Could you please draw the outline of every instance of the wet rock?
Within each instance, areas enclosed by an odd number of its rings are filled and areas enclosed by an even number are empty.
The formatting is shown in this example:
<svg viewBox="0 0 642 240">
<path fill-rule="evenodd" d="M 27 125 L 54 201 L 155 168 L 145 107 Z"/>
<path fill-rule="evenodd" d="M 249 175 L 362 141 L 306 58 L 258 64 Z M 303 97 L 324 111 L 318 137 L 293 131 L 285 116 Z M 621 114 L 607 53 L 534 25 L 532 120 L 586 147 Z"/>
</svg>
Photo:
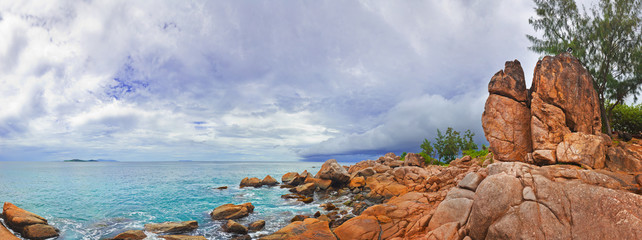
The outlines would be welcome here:
<svg viewBox="0 0 642 240">
<path fill-rule="evenodd" d="M 291 222 L 302 221 L 310 217 L 303 215 L 296 215 L 289 221 Z"/>
<path fill-rule="evenodd" d="M 222 187 L 217 187 L 216 189 L 220 190 L 224 190 L 229 188 L 226 186 L 220 186 Z"/>
<path fill-rule="evenodd" d="M 266 222 L 263 220 L 258 220 L 256 221 L 251 223 L 248 227 L 249 230 L 252 231 L 259 231 L 263 229 L 265 225 Z"/>
<path fill-rule="evenodd" d="M 222 229 L 224 232 L 240 234 L 247 234 L 249 229 L 244 226 L 233 220 L 229 220 L 224 224 L 222 225 Z"/>
<path fill-rule="evenodd" d="M 297 186 L 305 181 L 305 176 L 301 176 L 296 172 L 288 172 L 282 176 L 282 183 L 286 185 Z"/>
<path fill-rule="evenodd" d="M 331 185 L 332 181 L 331 180 L 314 178 L 312 177 L 307 177 L 304 183 L 314 183 L 316 188 L 323 190 L 324 190 L 328 189 Z"/>
<path fill-rule="evenodd" d="M 331 159 L 326 161 L 318 172 L 315 176 L 315 178 L 326 179 L 332 180 L 332 184 L 341 185 L 346 184 L 350 181 L 350 176 L 345 168 L 343 168 L 335 159 Z"/>
<path fill-rule="evenodd" d="M 236 219 L 248 216 L 254 210 L 254 206 L 250 203 L 245 203 L 240 205 L 228 204 L 222 205 L 214 209 L 210 214 L 211 218 L 214 220 L 221 220 Z"/>
<path fill-rule="evenodd" d="M 263 180 L 262 179 L 260 183 L 261 185 L 270 186 L 274 186 L 278 184 L 278 182 L 274 178 L 269 175 L 267 175 Z"/>
<path fill-rule="evenodd" d="M 146 231 L 156 233 L 179 233 L 188 232 L 194 230 L 198 228 L 198 221 L 184 221 L 182 222 L 171 222 L 157 223 L 145 224 L 144 227 Z"/>
<path fill-rule="evenodd" d="M 158 238 L 162 238 L 166 240 L 207 240 L 204 236 L 200 236 L 182 235 L 160 235 L 162 236 L 158 236 Z"/>
<path fill-rule="evenodd" d="M 259 238 L 262 240 L 279 240 L 283 239 L 294 240 L 335 240 L 337 239 L 330 229 L 328 222 L 312 218 L 308 218 L 303 221 L 297 221 L 290 224 L 276 232 L 270 235 Z"/>
<path fill-rule="evenodd" d="M 58 230 L 48 224 L 46 219 L 45 219 L 40 216 L 20 208 L 9 202 L 4 202 L 2 215 L 8 227 L 9 227 L 15 231 L 21 233 L 22 237 L 29 239 L 44 239 L 58 236 Z"/>
<path fill-rule="evenodd" d="M 292 188 L 291 187 L 290 192 L 297 193 L 303 195 L 312 195 L 314 192 L 316 188 L 315 184 L 313 183 L 305 183 L 305 184 L 297 186 L 298 187 Z"/>
<path fill-rule="evenodd" d="M 240 235 L 242 236 L 237 236 L 231 239 L 232 240 L 250 240 L 252 239 L 251 236 L 247 235 Z"/>
<path fill-rule="evenodd" d="M 148 236 L 141 230 L 129 230 L 115 236 L 112 240 L 142 240 L 146 238 Z"/>
<path fill-rule="evenodd" d="M 325 210 L 327 211 L 331 211 L 337 209 L 337 208 L 334 204 L 330 203 L 324 203 L 326 204 L 321 204 L 320 207 L 321 207 Z"/>
<path fill-rule="evenodd" d="M 249 178 L 245 177 L 247 178 L 242 179 L 242 180 L 239 186 L 242 188 L 245 187 L 253 187 L 257 188 L 262 186 L 261 184 L 261 180 L 255 177 Z"/>
</svg>

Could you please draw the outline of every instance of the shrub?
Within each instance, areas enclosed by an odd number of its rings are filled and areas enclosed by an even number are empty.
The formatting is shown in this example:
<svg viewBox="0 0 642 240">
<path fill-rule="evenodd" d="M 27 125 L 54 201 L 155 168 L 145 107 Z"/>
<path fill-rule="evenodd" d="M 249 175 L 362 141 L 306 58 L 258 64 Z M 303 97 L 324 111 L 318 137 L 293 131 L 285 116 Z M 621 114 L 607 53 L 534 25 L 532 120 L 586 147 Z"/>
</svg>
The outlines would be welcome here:
<svg viewBox="0 0 642 240">
<path fill-rule="evenodd" d="M 637 135 L 642 134 L 642 104 L 634 105 L 630 106 L 622 104 L 613 107 L 611 119 L 613 130 L 626 132 Z"/>
<path fill-rule="evenodd" d="M 485 145 L 482 145 L 482 150 L 478 150 L 472 149 L 462 151 L 462 152 L 464 156 L 466 155 L 470 156 L 471 158 L 484 157 L 490 153 Z"/>
</svg>

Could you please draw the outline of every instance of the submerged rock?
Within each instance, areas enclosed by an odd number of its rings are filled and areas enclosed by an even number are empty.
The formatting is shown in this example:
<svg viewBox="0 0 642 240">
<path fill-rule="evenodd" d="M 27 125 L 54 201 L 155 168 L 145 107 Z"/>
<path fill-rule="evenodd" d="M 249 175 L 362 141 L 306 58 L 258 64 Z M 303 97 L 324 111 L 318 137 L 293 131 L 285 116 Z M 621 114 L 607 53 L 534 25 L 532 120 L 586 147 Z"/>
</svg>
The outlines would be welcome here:
<svg viewBox="0 0 642 240">
<path fill-rule="evenodd" d="M 117 235 L 113 238 L 110 240 L 142 240 L 146 238 L 148 236 L 141 230 L 129 230 L 127 231 L 126 231 Z"/>
<path fill-rule="evenodd" d="M 157 237 L 162 238 L 166 240 L 208 240 L 203 236 L 199 236 L 181 235 L 162 235 Z"/>
<path fill-rule="evenodd" d="M 194 230 L 198 228 L 198 221 L 184 221 L 182 222 L 173 222 L 155 223 L 145 224 L 144 227 L 146 231 L 156 233 L 179 233 L 188 232 Z"/>
</svg>

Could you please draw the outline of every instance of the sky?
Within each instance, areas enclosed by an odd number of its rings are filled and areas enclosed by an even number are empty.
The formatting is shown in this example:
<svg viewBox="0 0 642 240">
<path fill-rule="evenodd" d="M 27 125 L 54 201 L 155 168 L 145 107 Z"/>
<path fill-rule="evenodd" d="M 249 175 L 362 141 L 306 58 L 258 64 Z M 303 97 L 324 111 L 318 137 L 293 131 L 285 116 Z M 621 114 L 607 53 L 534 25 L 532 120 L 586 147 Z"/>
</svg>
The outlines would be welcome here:
<svg viewBox="0 0 642 240">
<path fill-rule="evenodd" d="M 487 144 L 480 124 L 489 80 L 507 61 L 517 59 L 523 64 L 528 87 L 539 55 L 528 50 L 527 34 L 536 34 L 527 21 L 534 13 L 532 2 L 507 0 L 393 1 L 74 1 L 51 0 L 47 1 L 0 1 L 0 140 L 0 161 L 51 161 L 67 159 L 113 159 L 121 161 L 278 161 L 339 159 L 344 160 L 373 159 L 388 152 L 417 152 L 423 139 L 434 140 L 438 129 L 472 130 L 478 144 Z"/>
</svg>

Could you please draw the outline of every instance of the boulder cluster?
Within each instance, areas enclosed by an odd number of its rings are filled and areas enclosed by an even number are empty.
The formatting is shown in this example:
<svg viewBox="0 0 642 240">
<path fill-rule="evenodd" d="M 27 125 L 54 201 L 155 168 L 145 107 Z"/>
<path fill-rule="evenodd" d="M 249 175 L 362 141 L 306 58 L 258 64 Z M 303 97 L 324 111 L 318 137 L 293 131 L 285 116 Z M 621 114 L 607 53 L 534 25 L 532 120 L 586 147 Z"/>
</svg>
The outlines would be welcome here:
<svg viewBox="0 0 642 240">
<path fill-rule="evenodd" d="M 488 86 L 489 95 L 482 118 L 482 123 L 486 137 L 490 144 L 490 149 L 495 160 L 523 162 L 540 165 L 565 164 L 573 164 L 592 169 L 602 169 L 607 167 L 611 170 L 642 171 L 635 158 L 641 156 L 634 151 L 627 151 L 626 144 L 613 146 L 611 138 L 607 135 L 601 133 L 601 122 L 599 100 L 590 74 L 577 59 L 566 52 L 556 56 L 547 56 L 538 62 L 535 68 L 531 89 L 526 89 L 523 70 L 518 60 L 506 62 L 505 69 L 498 72 L 493 76 Z"/>
</svg>

